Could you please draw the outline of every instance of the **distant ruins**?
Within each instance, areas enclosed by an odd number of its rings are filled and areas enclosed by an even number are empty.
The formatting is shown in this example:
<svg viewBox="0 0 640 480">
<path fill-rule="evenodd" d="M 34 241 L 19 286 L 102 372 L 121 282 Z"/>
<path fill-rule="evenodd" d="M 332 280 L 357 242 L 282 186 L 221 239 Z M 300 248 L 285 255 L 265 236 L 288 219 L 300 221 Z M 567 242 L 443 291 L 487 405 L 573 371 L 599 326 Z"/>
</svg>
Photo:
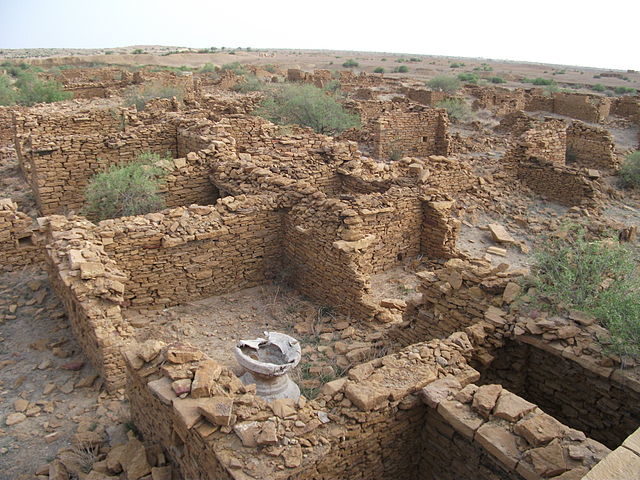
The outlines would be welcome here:
<svg viewBox="0 0 640 480">
<path fill-rule="evenodd" d="M 611 480 L 619 464 L 640 473 L 640 375 L 605 353 L 596 341 L 604 329 L 578 312 L 568 317 L 526 316 L 515 304 L 524 270 L 467 255 L 458 248 L 462 213 L 471 198 L 490 198 L 484 177 L 460 156 L 473 147 L 452 130 L 446 111 L 433 106 L 447 95 L 379 76 L 345 72 L 339 77 L 346 107 L 361 115 L 363 128 L 332 138 L 295 125 L 284 129 L 251 114 L 260 100 L 260 93 L 240 94 L 228 89 L 242 80 L 229 72 L 216 79 L 108 68 L 64 71 L 65 88 L 75 94 L 72 101 L 29 108 L 0 108 L 0 146 L 12 147 L 41 212 L 36 224 L 10 199 L 0 199 L 0 271 L 14 271 L 28 265 L 42 265 L 62 302 L 77 340 L 110 391 L 125 387 L 133 421 L 146 442 L 155 442 L 184 479 L 308 479 L 537 480 Z M 132 321 L 179 305 L 279 281 L 299 295 L 348 317 L 350 325 L 327 325 L 323 350 L 300 337 L 303 362 L 320 352 L 345 362 L 344 375 L 322 384 L 316 398 L 265 400 L 240 381 L 232 366 L 185 341 L 164 342 L 167 325 L 154 323 L 155 337 L 144 336 Z M 640 100 L 567 93 L 543 95 L 541 91 L 467 85 L 464 90 L 478 109 L 487 109 L 501 120 L 495 131 L 508 147 L 500 162 L 503 181 L 558 204 L 593 211 L 601 209 L 608 191 L 600 178 L 619 167 L 614 140 L 602 123 L 613 114 L 640 125 Z M 168 208 L 157 213 L 92 222 L 81 216 L 85 188 L 93 175 L 148 151 L 170 156 L 158 166 L 167 172 L 162 194 Z M 123 88 L 159 80 L 186 87 L 185 101 L 158 99 L 141 111 L 121 104 Z M 418 293 L 406 301 L 389 294 L 383 280 L 416 258 L 430 266 L 412 273 Z M 287 80 L 324 86 L 333 78 L 330 71 L 286 71 Z M 366 342 L 344 334 L 355 325 L 375 330 Z M 382 94 L 395 95 L 394 101 L 379 99 Z"/>
</svg>

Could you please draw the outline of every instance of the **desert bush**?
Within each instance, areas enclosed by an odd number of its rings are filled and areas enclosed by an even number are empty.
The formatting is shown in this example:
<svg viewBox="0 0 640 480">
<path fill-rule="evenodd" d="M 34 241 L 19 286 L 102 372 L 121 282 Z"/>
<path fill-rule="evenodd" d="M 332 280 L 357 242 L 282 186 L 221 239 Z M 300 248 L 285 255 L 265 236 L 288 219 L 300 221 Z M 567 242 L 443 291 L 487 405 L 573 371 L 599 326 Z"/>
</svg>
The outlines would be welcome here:
<svg viewBox="0 0 640 480">
<path fill-rule="evenodd" d="M 454 62 L 450 64 L 450 68 L 455 69 L 455 68 L 459 68 L 465 66 L 465 64 L 463 63 L 458 62 Z"/>
<path fill-rule="evenodd" d="M 598 83 L 592 86 L 591 89 L 598 92 L 604 92 L 606 89 L 607 88 L 603 85 Z"/>
<path fill-rule="evenodd" d="M 448 98 L 437 103 L 436 106 L 439 108 L 443 108 L 447 111 L 449 118 L 455 121 L 463 121 L 468 120 L 471 116 L 471 110 L 468 105 L 463 99 L 455 98 Z"/>
<path fill-rule="evenodd" d="M 271 64 L 268 64 L 263 66 L 264 70 L 265 70 L 270 73 L 274 73 L 274 75 L 277 71 L 277 67 L 275 65 Z"/>
<path fill-rule="evenodd" d="M 231 71 L 237 75 L 245 75 L 248 73 L 247 72 L 243 65 L 238 62 L 233 62 L 231 63 L 225 64 L 221 66 L 221 70 Z"/>
<path fill-rule="evenodd" d="M 15 85 L 18 90 L 17 97 L 17 103 L 28 106 L 38 103 L 49 103 L 68 99 L 74 96 L 69 92 L 65 92 L 59 82 L 42 80 L 34 73 L 30 71 L 24 71 L 18 75 Z"/>
<path fill-rule="evenodd" d="M 265 88 L 265 84 L 257 77 L 252 75 L 252 76 L 245 77 L 245 81 L 237 84 L 232 87 L 232 90 L 239 92 L 245 93 L 257 91 L 261 91 Z"/>
<path fill-rule="evenodd" d="M 503 78 L 496 76 L 494 76 L 489 79 L 491 83 L 495 84 L 506 83 L 506 79 L 505 81 Z"/>
<path fill-rule="evenodd" d="M 209 63 L 204 63 L 206 64 L 202 66 L 199 71 L 202 73 L 213 73 L 217 71 L 217 67 L 212 63 L 208 62 Z"/>
<path fill-rule="evenodd" d="M 352 59 L 350 59 L 346 61 L 341 65 L 345 68 L 355 68 L 359 66 L 359 63 L 356 61 Z"/>
<path fill-rule="evenodd" d="M 140 49 L 134 49 L 132 52 L 132 54 L 142 54 L 147 53 L 144 50 Z"/>
<path fill-rule="evenodd" d="M 640 151 L 636 151 L 628 155 L 621 166 L 619 173 L 619 177 L 620 183 L 623 187 L 640 189 Z"/>
<path fill-rule="evenodd" d="M 385 69 L 382 67 L 377 67 L 374 69 L 374 73 L 385 73 Z"/>
<path fill-rule="evenodd" d="M 538 86 L 543 86 L 552 85 L 556 82 L 555 81 L 551 79 L 547 79 L 539 77 L 533 79 L 529 82 L 526 82 Z"/>
<path fill-rule="evenodd" d="M 319 133 L 329 135 L 334 135 L 350 128 L 359 126 L 359 119 L 357 115 L 346 112 L 333 96 L 312 85 L 304 85 L 286 84 L 269 90 L 269 94 L 255 113 L 279 125 L 295 124 L 307 126 Z"/>
<path fill-rule="evenodd" d="M 436 76 L 427 82 L 426 85 L 432 89 L 435 90 L 451 93 L 457 91 L 460 87 L 460 82 L 457 78 L 448 76 Z"/>
<path fill-rule="evenodd" d="M 565 239 L 556 239 L 545 242 L 543 247 L 536 252 L 534 265 L 532 269 L 532 282 L 535 289 L 535 299 L 549 304 L 553 310 L 568 309 L 576 309 L 593 314 L 610 333 L 611 339 L 601 339 L 606 349 L 618 355 L 636 357 L 640 357 L 640 276 L 637 265 L 638 258 L 631 249 L 611 239 L 599 240 L 588 240 L 582 228 L 571 227 Z"/>
<path fill-rule="evenodd" d="M 333 94 L 338 93 L 341 89 L 341 84 L 339 80 L 335 79 L 334 79 L 330 81 L 324 86 L 324 90 Z"/>
<path fill-rule="evenodd" d="M 158 83 L 153 83 L 144 85 L 130 88 L 124 95 L 124 101 L 126 106 L 135 105 L 139 111 L 143 111 L 147 103 L 151 100 L 158 98 L 171 98 L 175 97 L 181 101 L 184 95 L 184 88 L 177 86 L 166 85 Z"/>
<path fill-rule="evenodd" d="M 477 84 L 479 78 L 476 74 L 472 73 L 462 73 L 457 76 L 457 77 L 461 82 L 465 82 Z"/>
<path fill-rule="evenodd" d="M 159 154 L 147 153 L 139 156 L 135 162 L 123 166 L 113 165 L 106 171 L 95 175 L 90 182 L 85 192 L 86 206 L 82 212 L 89 218 L 96 221 L 124 216 L 138 215 L 153 212 L 163 208 L 165 202 L 158 194 L 158 190 L 163 182 L 164 170 L 153 164 L 164 159 Z"/>
<path fill-rule="evenodd" d="M 394 68 L 393 72 L 396 73 L 406 73 L 410 70 L 409 69 L 406 65 L 401 65 L 401 66 Z"/>
<path fill-rule="evenodd" d="M 619 86 L 614 88 L 615 93 L 619 95 L 630 94 L 634 94 L 637 92 L 635 88 L 623 86 Z"/>
<path fill-rule="evenodd" d="M 0 75 L 0 105 L 6 106 L 15 104 L 17 100 L 17 92 L 13 87 L 10 78 L 6 75 Z"/>
</svg>

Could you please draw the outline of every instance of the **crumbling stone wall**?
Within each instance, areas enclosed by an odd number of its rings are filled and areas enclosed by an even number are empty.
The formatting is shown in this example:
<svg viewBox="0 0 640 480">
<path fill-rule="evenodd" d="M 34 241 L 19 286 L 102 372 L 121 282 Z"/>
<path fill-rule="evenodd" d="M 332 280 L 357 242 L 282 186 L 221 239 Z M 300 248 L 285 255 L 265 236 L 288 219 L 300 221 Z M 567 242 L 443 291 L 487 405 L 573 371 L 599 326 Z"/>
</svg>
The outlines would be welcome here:
<svg viewBox="0 0 640 480">
<path fill-rule="evenodd" d="M 256 197 L 248 199 L 228 197 L 213 206 L 194 206 L 169 210 L 132 219 L 124 218 L 100 222 L 99 236 L 110 239 L 105 251 L 127 275 L 123 296 L 128 306 L 156 308 L 179 304 L 193 299 L 216 295 L 258 285 L 275 276 L 279 263 L 281 221 L 279 212 L 269 206 L 268 200 Z"/>
<path fill-rule="evenodd" d="M 544 122 L 538 124 L 523 133 L 517 141 L 515 145 L 506 156 L 513 158 L 516 162 L 525 161 L 534 158 L 556 165 L 565 165 L 567 139 L 566 126 L 562 120 L 551 119 L 547 118 Z"/>
<path fill-rule="evenodd" d="M 607 97 L 589 94 L 562 92 L 556 92 L 551 95 L 547 95 L 543 94 L 541 89 L 533 89 L 528 91 L 526 104 L 524 109 L 528 111 L 546 111 L 557 114 L 592 123 L 601 123 L 609 116 L 611 108 L 611 100 Z"/>
<path fill-rule="evenodd" d="M 106 387 L 111 390 L 120 386 L 124 383 L 123 359 L 121 350 L 132 333 L 131 328 L 122 318 L 121 306 L 123 302 L 124 283 L 126 277 L 113 260 L 108 257 L 104 251 L 102 239 L 96 235 L 92 224 L 83 218 L 77 217 L 68 219 L 60 216 L 52 216 L 41 219 L 41 230 L 46 239 L 44 252 L 45 262 L 52 287 L 64 305 L 72 330 L 84 353 L 103 379 Z"/>
<path fill-rule="evenodd" d="M 8 198 L 0 198 L 0 272 L 11 271 L 30 265 L 39 263 L 43 260 L 41 249 L 36 246 L 33 236 L 34 236 L 33 220 L 29 216 L 24 213 L 19 211 L 17 204 Z"/>
<path fill-rule="evenodd" d="M 413 88 L 407 87 L 402 90 L 408 99 L 416 103 L 427 106 L 435 106 L 439 102 L 445 99 L 448 95 L 444 92 L 435 91 L 419 88 Z"/>
<path fill-rule="evenodd" d="M 640 125 L 640 96 L 623 96 L 615 99 L 611 107 L 611 114 L 623 117 L 628 119 Z"/>
<path fill-rule="evenodd" d="M 506 115 L 525 108 L 526 100 L 525 90 L 521 89 L 510 89 L 502 87 L 491 87 L 466 85 L 465 89 L 474 99 L 472 106 L 473 110 L 485 109 L 489 109 L 499 116 Z"/>
<path fill-rule="evenodd" d="M 483 382 L 499 382 L 512 391 L 539 405 L 550 414 L 611 448 L 615 448 L 637 429 L 640 423 L 640 384 L 628 380 L 624 371 L 598 365 L 568 352 L 563 353 L 562 348 L 537 337 L 523 335 L 494 352 L 495 360 L 483 375 Z"/>
<path fill-rule="evenodd" d="M 585 171 L 571 167 L 555 165 L 532 157 L 529 161 L 522 161 L 518 164 L 517 171 L 518 177 L 521 182 L 538 194 L 563 205 L 572 206 L 579 205 L 592 208 L 596 207 L 601 203 L 602 194 L 595 180 L 590 179 Z"/>
<path fill-rule="evenodd" d="M 378 158 L 386 158 L 396 152 L 404 156 L 448 155 L 450 151 L 450 141 L 448 133 L 449 121 L 445 109 L 428 109 L 421 112 L 388 112 L 379 117 L 374 124 L 374 138 L 373 153 Z"/>
<path fill-rule="evenodd" d="M 604 128 L 589 125 L 575 120 L 567 129 L 567 161 L 577 167 L 601 169 L 606 171 L 614 169 L 617 165 L 617 158 L 615 154 L 615 147 L 612 135 Z"/>
</svg>

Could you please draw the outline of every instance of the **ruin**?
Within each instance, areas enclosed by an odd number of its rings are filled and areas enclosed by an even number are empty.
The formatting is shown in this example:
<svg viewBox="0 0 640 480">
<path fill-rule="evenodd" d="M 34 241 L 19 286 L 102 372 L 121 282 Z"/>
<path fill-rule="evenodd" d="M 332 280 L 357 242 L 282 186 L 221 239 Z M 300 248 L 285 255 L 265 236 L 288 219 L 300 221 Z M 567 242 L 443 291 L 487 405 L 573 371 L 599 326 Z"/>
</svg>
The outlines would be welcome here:
<svg viewBox="0 0 640 480">
<path fill-rule="evenodd" d="M 464 230 L 479 224 L 475 203 L 484 205 L 485 213 L 509 207 L 516 223 L 528 224 L 526 204 L 503 206 L 496 191 L 523 190 L 536 201 L 547 200 L 575 215 L 596 215 L 604 208 L 608 191 L 602 177 L 615 173 L 620 163 L 615 139 L 603 123 L 611 115 L 635 119 L 636 101 L 560 93 L 548 97 L 534 90 L 467 86 L 475 108 L 491 110 L 500 123 L 493 131 L 504 147 L 495 162 L 454 129 L 445 109 L 432 107 L 445 96 L 377 75 L 341 73 L 345 108 L 361 115 L 362 127 L 333 138 L 300 126 L 279 126 L 252 114 L 261 96 L 228 91 L 242 79 L 229 71 L 215 79 L 105 69 L 64 71 L 64 84 L 76 99 L 58 104 L 0 110 L 0 146 L 15 157 L 40 213 L 34 221 L 10 199 L 0 199 L 0 271 L 11 272 L 27 267 L 44 268 L 82 353 L 100 376 L 105 395 L 127 395 L 132 422 L 144 443 L 130 435 L 128 442 L 136 445 L 141 478 L 153 478 L 152 467 L 188 479 L 335 479 L 340 478 L 526 480 L 613 480 L 617 463 L 626 462 L 628 471 L 640 472 L 640 367 L 605 351 L 599 342 L 606 330 L 584 312 L 556 315 L 521 308 L 528 268 L 511 267 L 500 258 L 529 247 L 503 227 L 488 224 L 493 239 L 483 258 L 461 249 Z M 145 151 L 165 156 L 158 164 L 167 176 L 160 193 L 167 207 L 158 212 L 93 222 L 82 216 L 85 189 L 94 174 L 131 161 Z M 119 101 L 125 88 L 159 80 L 184 86 L 186 99 L 157 99 L 140 111 Z M 329 71 L 286 70 L 287 81 L 325 86 L 336 77 Z M 121 464 L 105 462 L 104 475 L 132 474 L 124 457 Z M 276 314 L 266 314 L 285 293 L 293 300 Z M 255 289 L 266 291 L 272 303 L 251 304 Z M 199 316 L 200 324 L 187 332 L 183 318 Z M 232 312 L 232 323 L 222 328 L 223 308 Z M 533 110 L 564 116 L 541 119 Z M 262 75 L 285 77 L 282 70 Z M 468 243 L 487 243 L 479 236 Z M 254 327 L 265 333 L 256 339 Z"/>
</svg>

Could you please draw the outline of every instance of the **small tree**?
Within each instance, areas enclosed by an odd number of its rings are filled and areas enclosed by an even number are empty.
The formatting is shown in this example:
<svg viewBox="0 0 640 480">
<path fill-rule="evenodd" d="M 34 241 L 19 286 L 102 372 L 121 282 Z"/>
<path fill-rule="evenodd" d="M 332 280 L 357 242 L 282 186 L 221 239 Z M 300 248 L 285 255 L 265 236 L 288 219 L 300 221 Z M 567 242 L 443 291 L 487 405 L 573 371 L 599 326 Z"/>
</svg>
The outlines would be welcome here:
<svg viewBox="0 0 640 480">
<path fill-rule="evenodd" d="M 346 112 L 333 96 L 312 85 L 303 85 L 287 84 L 270 90 L 270 94 L 262 103 L 256 114 L 261 116 L 279 125 L 295 124 L 307 126 L 319 133 L 329 135 L 335 135 L 350 128 L 359 126 L 359 119 L 357 115 Z"/>
<path fill-rule="evenodd" d="M 377 67 L 374 69 L 374 73 L 385 73 L 385 69 L 382 67 Z"/>
<path fill-rule="evenodd" d="M 19 73 L 15 85 L 18 89 L 17 96 L 17 102 L 22 105 L 30 106 L 39 103 L 49 103 L 68 99 L 72 97 L 71 92 L 65 92 L 59 82 L 42 80 L 36 74 L 29 71 L 24 71 Z"/>
<path fill-rule="evenodd" d="M 450 93 L 457 91 L 460 87 L 460 82 L 457 78 L 448 76 L 437 76 L 432 79 L 425 84 L 434 90 Z"/>
<path fill-rule="evenodd" d="M 394 73 L 406 73 L 410 70 L 409 69 L 406 65 L 402 65 L 398 67 L 397 66 L 394 70 Z"/>
<path fill-rule="evenodd" d="M 359 66 L 359 63 L 356 61 L 352 59 L 350 59 L 346 61 L 341 65 L 345 68 L 355 68 Z"/>
<path fill-rule="evenodd" d="M 619 176 L 621 185 L 626 188 L 633 188 L 640 189 L 640 151 L 636 151 L 627 156 L 619 172 Z"/>
<path fill-rule="evenodd" d="M 138 215 L 153 212 L 163 208 L 164 202 L 157 192 L 163 181 L 164 170 L 153 164 L 163 159 L 158 154 L 148 153 L 139 156 L 135 162 L 123 166 L 113 165 L 106 171 L 98 174 L 93 177 L 86 190 L 86 206 L 83 213 L 89 218 L 96 221 L 124 216 Z"/>
</svg>

